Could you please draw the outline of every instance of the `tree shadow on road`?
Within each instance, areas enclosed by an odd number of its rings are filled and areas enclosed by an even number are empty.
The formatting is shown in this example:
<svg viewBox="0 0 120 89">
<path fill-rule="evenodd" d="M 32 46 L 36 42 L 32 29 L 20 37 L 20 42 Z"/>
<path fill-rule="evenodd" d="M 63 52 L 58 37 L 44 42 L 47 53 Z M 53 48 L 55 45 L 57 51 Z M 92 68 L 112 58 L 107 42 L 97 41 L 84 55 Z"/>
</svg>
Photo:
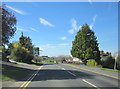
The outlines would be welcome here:
<svg viewBox="0 0 120 89">
<path fill-rule="evenodd" d="M 82 72 L 75 70 L 61 70 L 57 69 L 59 70 L 53 69 L 42 69 L 44 70 L 40 70 L 39 72 L 32 81 L 39 81 L 54 80 L 61 80 L 76 79 L 82 78 L 87 79 L 92 79 L 94 76 L 90 74 L 83 72 Z"/>
<path fill-rule="evenodd" d="M 75 79 L 82 78 L 87 79 L 91 79 L 95 76 L 94 75 L 79 71 L 75 70 L 70 70 L 54 69 L 42 69 L 42 71 L 41 69 L 32 81 L 39 81 L 54 80 L 62 80 Z M 2 69 L 3 67 L 2 71 L 2 75 L 6 76 L 16 81 L 26 81 L 30 76 L 38 70 L 33 68 L 32 69 L 28 67 L 24 68 L 26 67 L 20 67 L 11 65 L 7 65 L 3 64 L 5 65 L 2 64 Z M 75 74 L 77 76 L 72 75 Z M 73 74 L 71 74 L 72 72 Z"/>
<path fill-rule="evenodd" d="M 5 81 L 25 81 L 37 70 L 35 69 L 31 69 L 28 67 L 25 68 L 25 66 L 21 66 L 23 67 L 13 64 L 9 65 L 5 64 L 2 64 L 2 79 L 3 83 Z"/>
</svg>

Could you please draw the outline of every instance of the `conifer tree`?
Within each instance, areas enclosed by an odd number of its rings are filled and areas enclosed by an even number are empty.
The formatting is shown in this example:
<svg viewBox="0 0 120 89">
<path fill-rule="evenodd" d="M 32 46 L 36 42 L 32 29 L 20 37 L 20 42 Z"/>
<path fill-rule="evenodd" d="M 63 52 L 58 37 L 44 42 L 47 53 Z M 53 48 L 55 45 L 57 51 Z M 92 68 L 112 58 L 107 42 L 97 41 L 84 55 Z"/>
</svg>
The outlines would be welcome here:
<svg viewBox="0 0 120 89">
<path fill-rule="evenodd" d="M 73 42 L 71 53 L 73 57 L 75 57 L 79 58 L 84 62 L 86 63 L 88 59 L 94 59 L 99 65 L 100 61 L 100 53 L 98 45 L 97 39 L 94 32 L 93 32 L 87 24 L 86 24 L 82 26 L 82 28 L 78 31 L 76 37 L 75 35 L 75 40 Z"/>
</svg>

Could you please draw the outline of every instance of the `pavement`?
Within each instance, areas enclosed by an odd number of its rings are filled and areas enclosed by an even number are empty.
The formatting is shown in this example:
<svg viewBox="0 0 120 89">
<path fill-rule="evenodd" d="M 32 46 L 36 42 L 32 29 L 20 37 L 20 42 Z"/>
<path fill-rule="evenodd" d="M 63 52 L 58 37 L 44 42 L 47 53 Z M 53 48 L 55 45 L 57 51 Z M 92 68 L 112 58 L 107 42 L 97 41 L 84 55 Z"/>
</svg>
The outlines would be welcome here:
<svg viewBox="0 0 120 89">
<path fill-rule="evenodd" d="M 117 76 L 117 72 L 110 72 L 112 71 L 107 72 L 100 70 L 96 68 L 93 69 L 92 67 L 85 67 L 71 65 L 65 64 L 44 64 L 43 66 L 39 66 L 38 70 L 34 71 L 32 75 L 31 73 L 31 77 L 30 75 L 27 80 L 21 81 L 16 82 L 12 84 L 9 86 L 8 87 L 19 87 L 19 89 L 23 89 L 31 87 L 82 87 L 91 88 L 91 87 L 96 89 L 100 89 L 102 88 L 107 89 L 105 88 L 112 89 L 119 89 L 118 79 L 116 78 Z M 8 86 L 4 86 L 6 87 Z M 110 76 L 107 76 L 108 75 Z"/>
</svg>

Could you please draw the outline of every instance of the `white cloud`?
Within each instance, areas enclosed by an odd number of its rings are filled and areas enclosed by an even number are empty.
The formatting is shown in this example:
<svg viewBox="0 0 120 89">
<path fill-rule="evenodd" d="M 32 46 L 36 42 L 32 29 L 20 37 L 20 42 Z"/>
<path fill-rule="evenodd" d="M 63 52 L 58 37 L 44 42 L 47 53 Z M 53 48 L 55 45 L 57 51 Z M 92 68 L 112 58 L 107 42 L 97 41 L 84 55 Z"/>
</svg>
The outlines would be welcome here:
<svg viewBox="0 0 120 89">
<path fill-rule="evenodd" d="M 42 18 L 40 18 L 40 23 L 47 26 L 53 27 L 55 26 L 46 20 Z"/>
<path fill-rule="evenodd" d="M 58 45 L 62 46 L 68 46 L 70 44 L 66 43 L 62 43 Z"/>
<path fill-rule="evenodd" d="M 92 0 L 88 0 L 88 1 L 90 4 L 91 6 L 92 4 Z"/>
<path fill-rule="evenodd" d="M 81 24 L 78 28 L 79 31 L 82 27 Z"/>
<path fill-rule="evenodd" d="M 93 22 L 97 21 L 96 20 L 97 15 L 96 14 L 93 18 Z"/>
<path fill-rule="evenodd" d="M 93 21 L 91 25 L 90 26 L 91 30 L 93 28 L 96 21 L 97 15 L 95 15 L 92 19 Z"/>
<path fill-rule="evenodd" d="M 54 48 L 57 46 L 50 44 L 46 44 L 41 46 L 43 49 Z"/>
<path fill-rule="evenodd" d="M 25 32 L 27 32 L 29 31 L 22 28 L 17 27 L 17 30 Z"/>
<path fill-rule="evenodd" d="M 67 31 L 71 34 L 72 34 L 76 31 L 79 31 L 82 26 L 80 25 L 81 26 L 77 26 L 77 22 L 74 18 L 71 20 L 72 28 L 69 30 Z"/>
<path fill-rule="evenodd" d="M 61 40 L 66 40 L 67 38 L 68 37 L 65 36 L 61 37 Z"/>
<path fill-rule="evenodd" d="M 73 28 L 72 30 L 71 28 L 68 32 L 71 34 L 75 33 L 74 32 Z"/>
<path fill-rule="evenodd" d="M 44 49 L 45 48 L 39 47 L 42 52 Z"/>
<path fill-rule="evenodd" d="M 34 28 L 30 27 L 31 30 L 37 32 L 39 31 Z"/>
<path fill-rule="evenodd" d="M 22 15 L 26 15 L 26 12 L 23 11 L 12 7 L 7 5 L 6 6 L 6 7 Z"/>
<path fill-rule="evenodd" d="M 78 26 L 77 28 L 77 22 L 73 17 L 72 21 L 71 19 L 72 27 L 74 30 L 77 30 Z"/>
</svg>

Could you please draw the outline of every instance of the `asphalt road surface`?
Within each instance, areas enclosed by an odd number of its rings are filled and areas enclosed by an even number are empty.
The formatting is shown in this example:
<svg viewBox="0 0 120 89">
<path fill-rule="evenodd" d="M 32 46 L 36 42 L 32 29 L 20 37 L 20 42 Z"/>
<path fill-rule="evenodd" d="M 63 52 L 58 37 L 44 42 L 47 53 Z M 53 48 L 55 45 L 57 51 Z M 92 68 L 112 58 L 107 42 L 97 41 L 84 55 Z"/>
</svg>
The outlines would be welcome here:
<svg viewBox="0 0 120 89">
<path fill-rule="evenodd" d="M 70 66 L 62 64 L 47 64 L 43 65 L 43 67 L 40 67 L 39 70 L 34 73 L 31 77 L 28 82 L 23 84 L 23 85 L 20 86 L 23 87 L 89 87 L 87 88 L 92 87 L 98 89 L 105 87 L 104 88 L 106 89 L 106 87 L 113 88 L 117 87 L 118 89 L 118 79 L 113 78 L 98 74 L 76 68 L 74 68 Z"/>
</svg>

